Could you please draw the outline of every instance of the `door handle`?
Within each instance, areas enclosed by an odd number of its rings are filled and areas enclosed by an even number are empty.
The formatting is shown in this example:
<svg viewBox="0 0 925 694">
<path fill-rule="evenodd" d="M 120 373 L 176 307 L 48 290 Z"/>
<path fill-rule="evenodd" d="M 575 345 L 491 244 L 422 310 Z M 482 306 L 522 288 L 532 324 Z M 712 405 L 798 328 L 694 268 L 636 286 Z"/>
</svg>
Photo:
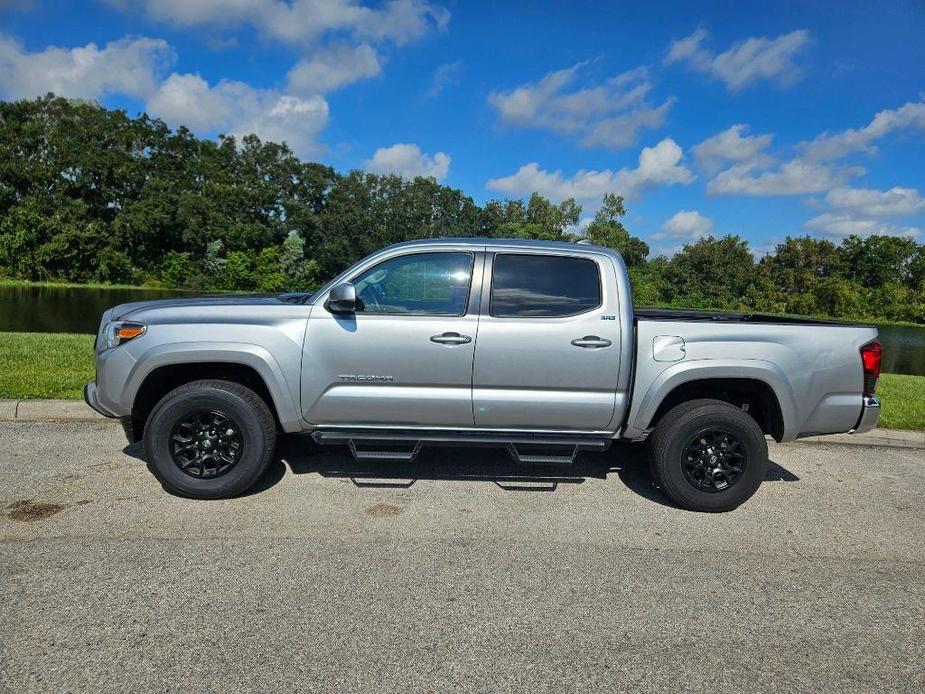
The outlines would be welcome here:
<svg viewBox="0 0 925 694">
<path fill-rule="evenodd" d="M 430 336 L 431 341 L 439 344 L 456 345 L 466 344 L 471 342 L 472 337 L 453 332 L 448 332 L 438 335 Z"/>
<path fill-rule="evenodd" d="M 585 348 L 600 348 L 609 347 L 612 343 L 609 339 L 601 338 L 597 336 L 587 336 L 575 339 L 570 342 L 574 346 Z"/>
</svg>

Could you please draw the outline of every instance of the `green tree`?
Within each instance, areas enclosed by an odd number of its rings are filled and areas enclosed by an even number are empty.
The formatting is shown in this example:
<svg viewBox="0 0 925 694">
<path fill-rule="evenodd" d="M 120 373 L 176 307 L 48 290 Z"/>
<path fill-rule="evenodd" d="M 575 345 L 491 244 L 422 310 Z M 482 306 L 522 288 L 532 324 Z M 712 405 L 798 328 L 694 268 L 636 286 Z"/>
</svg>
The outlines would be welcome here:
<svg viewBox="0 0 925 694">
<path fill-rule="evenodd" d="M 602 204 L 592 221 L 584 230 L 583 237 L 588 239 L 597 245 L 614 249 L 620 253 L 628 267 L 638 267 L 644 264 L 650 250 L 648 244 L 636 237 L 632 236 L 624 226 L 622 220 L 626 213 L 623 197 L 609 193 L 603 196 Z"/>
<path fill-rule="evenodd" d="M 845 277 L 856 280 L 866 287 L 877 287 L 885 283 L 898 280 L 908 285 L 915 284 L 917 271 L 913 267 L 916 262 L 919 250 L 915 241 L 909 238 L 874 235 L 864 238 L 852 235 L 845 239 L 839 250 L 844 262 Z"/>
<path fill-rule="evenodd" d="M 737 236 L 725 236 L 719 239 L 708 237 L 691 244 L 686 244 L 669 262 L 666 275 L 670 301 L 700 308 L 726 308 L 738 310 L 749 310 L 744 300 L 749 291 L 755 266 L 754 260 L 745 241 Z"/>
<path fill-rule="evenodd" d="M 240 290 L 255 289 L 257 285 L 253 257 L 245 251 L 232 251 L 228 255 L 219 277 L 218 287 L 223 289 Z"/>
<path fill-rule="evenodd" d="M 280 258 L 280 252 L 279 247 L 271 246 L 263 249 L 257 257 L 254 269 L 254 282 L 258 291 L 269 293 L 282 291 L 287 288 L 287 279 L 282 269 Z"/>
<path fill-rule="evenodd" d="M 174 130 L 143 113 L 136 117 L 89 102 L 52 96 L 0 104 L 0 275 L 25 279 L 116 282 L 159 281 L 167 286 L 266 291 L 312 289 L 356 260 L 388 244 L 414 239 L 473 235 L 566 241 L 584 238 L 619 251 L 627 262 L 637 303 L 694 307 L 925 321 L 925 247 L 909 237 L 847 237 L 840 244 L 807 236 L 788 237 L 756 264 L 742 238 L 705 239 L 684 247 L 674 258 L 648 258 L 649 246 L 624 227 L 626 211 L 622 197 L 608 193 L 588 226 L 576 233 L 582 209 L 572 198 L 556 204 L 536 192 L 525 200 L 492 200 L 480 207 L 463 192 L 427 178 L 407 179 L 355 171 L 342 175 L 319 163 L 301 161 L 283 144 L 263 141 L 252 135 L 203 140 L 182 126 Z"/>
<path fill-rule="evenodd" d="M 194 265 L 188 252 L 183 252 L 169 251 L 165 258 L 160 273 L 161 280 L 166 286 L 173 287 L 186 287 L 190 286 L 192 279 L 195 274 Z"/>
</svg>

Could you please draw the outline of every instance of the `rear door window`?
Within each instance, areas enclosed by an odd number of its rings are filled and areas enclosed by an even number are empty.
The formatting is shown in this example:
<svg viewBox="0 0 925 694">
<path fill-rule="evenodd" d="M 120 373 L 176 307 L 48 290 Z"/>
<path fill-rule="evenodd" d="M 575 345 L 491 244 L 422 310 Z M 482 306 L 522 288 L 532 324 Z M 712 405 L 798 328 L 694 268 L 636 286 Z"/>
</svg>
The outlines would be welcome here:
<svg viewBox="0 0 925 694">
<path fill-rule="evenodd" d="M 595 309 L 601 305 L 601 284 L 598 263 L 586 258 L 532 254 L 510 254 L 500 253 L 495 255 L 492 273 L 490 305 L 490 315 L 498 317 L 560 317 L 577 315 Z"/>
</svg>

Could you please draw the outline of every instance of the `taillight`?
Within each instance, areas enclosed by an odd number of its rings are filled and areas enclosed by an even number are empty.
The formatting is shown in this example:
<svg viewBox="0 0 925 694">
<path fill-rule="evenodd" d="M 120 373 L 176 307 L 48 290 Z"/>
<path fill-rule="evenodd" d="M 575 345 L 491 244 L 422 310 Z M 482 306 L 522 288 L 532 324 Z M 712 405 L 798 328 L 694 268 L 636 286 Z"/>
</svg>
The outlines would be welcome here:
<svg viewBox="0 0 925 694">
<path fill-rule="evenodd" d="M 880 343 L 876 340 L 863 345 L 860 350 L 864 374 L 864 388 L 863 393 L 866 397 L 875 394 L 878 379 L 881 369 L 881 360 L 882 352 Z"/>
</svg>

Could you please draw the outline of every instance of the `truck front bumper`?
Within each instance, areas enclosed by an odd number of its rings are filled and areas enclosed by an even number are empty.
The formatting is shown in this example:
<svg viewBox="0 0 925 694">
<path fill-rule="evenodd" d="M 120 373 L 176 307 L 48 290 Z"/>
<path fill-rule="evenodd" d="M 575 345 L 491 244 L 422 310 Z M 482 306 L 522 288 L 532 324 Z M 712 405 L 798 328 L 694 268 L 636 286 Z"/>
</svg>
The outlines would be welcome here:
<svg viewBox="0 0 925 694">
<path fill-rule="evenodd" d="M 84 392 L 84 399 L 87 405 L 100 414 L 106 417 L 118 419 L 122 427 L 127 440 L 131 444 L 140 440 L 140 436 L 135 429 L 135 423 L 131 415 L 120 416 L 110 412 L 99 403 L 97 396 L 97 387 L 96 382 L 90 382 L 85 385 Z"/>
<path fill-rule="evenodd" d="M 95 380 L 86 384 L 84 388 L 84 399 L 87 405 L 100 414 L 109 418 L 114 418 L 118 416 L 105 409 L 99 402 L 97 396 L 97 386 Z"/>
<path fill-rule="evenodd" d="M 875 396 L 864 396 L 862 410 L 859 420 L 855 428 L 851 433 L 856 434 L 861 434 L 869 432 L 877 426 L 880 414 L 880 400 Z"/>
</svg>

